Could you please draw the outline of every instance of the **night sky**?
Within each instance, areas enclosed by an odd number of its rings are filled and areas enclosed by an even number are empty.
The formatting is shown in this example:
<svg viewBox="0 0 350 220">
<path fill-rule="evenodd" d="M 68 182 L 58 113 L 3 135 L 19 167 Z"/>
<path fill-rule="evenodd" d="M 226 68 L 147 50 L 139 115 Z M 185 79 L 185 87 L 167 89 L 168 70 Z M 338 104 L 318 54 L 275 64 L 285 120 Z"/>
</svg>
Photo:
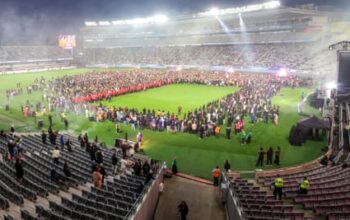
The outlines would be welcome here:
<svg viewBox="0 0 350 220">
<path fill-rule="evenodd" d="M 266 1 L 248 0 L 0 0 L 0 44 L 9 44 L 37 42 L 45 42 L 51 45 L 58 34 L 77 34 L 85 20 L 94 20 L 125 19 L 139 17 L 148 16 L 158 13 L 169 15 L 187 14 L 196 12 L 205 11 L 212 7 L 222 8 L 240 6 L 255 3 L 260 3 Z M 317 5 L 331 5 L 343 10 L 350 9 L 350 0 L 281 0 L 282 5 L 290 6 L 309 3 L 313 3 Z"/>
</svg>

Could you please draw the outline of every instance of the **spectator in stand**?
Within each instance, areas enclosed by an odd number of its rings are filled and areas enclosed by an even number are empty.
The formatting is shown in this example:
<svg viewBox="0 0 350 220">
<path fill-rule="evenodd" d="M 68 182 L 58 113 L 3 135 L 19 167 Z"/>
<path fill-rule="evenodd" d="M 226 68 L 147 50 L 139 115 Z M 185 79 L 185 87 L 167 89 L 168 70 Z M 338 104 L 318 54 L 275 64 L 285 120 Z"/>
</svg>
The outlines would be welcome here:
<svg viewBox="0 0 350 220">
<path fill-rule="evenodd" d="M 55 164 L 59 164 L 60 152 L 59 148 L 56 146 L 54 150 L 52 151 L 52 155 L 53 161 Z"/>
<path fill-rule="evenodd" d="M 43 129 L 41 136 L 43 145 L 46 145 L 47 141 L 47 135 L 45 131 Z"/>
<path fill-rule="evenodd" d="M 102 164 L 103 162 L 103 155 L 101 150 L 99 149 L 97 149 L 96 154 L 96 161 L 98 164 Z"/>
<path fill-rule="evenodd" d="M 65 141 L 64 140 L 64 136 L 62 135 L 60 135 L 60 141 L 61 149 L 64 150 Z"/>
<path fill-rule="evenodd" d="M 143 173 L 146 177 L 147 176 L 151 169 L 150 165 L 149 165 L 148 161 L 145 161 L 145 162 L 142 167 Z"/>
<path fill-rule="evenodd" d="M 265 152 L 263 148 L 261 146 L 260 149 L 258 152 L 258 159 L 256 165 L 257 166 L 263 167 L 263 164 Z"/>
<path fill-rule="evenodd" d="M 277 146 L 277 148 L 275 152 L 275 158 L 274 162 L 278 167 L 280 164 L 280 157 L 281 151 L 280 150 L 280 146 Z"/>
<path fill-rule="evenodd" d="M 267 156 L 267 160 L 266 164 L 268 165 L 272 165 L 273 157 L 273 149 L 274 148 L 270 147 L 267 152 L 266 154 Z"/>
<path fill-rule="evenodd" d="M 299 186 L 299 193 L 302 194 L 307 194 L 308 190 L 310 187 L 310 183 L 308 179 L 306 178 L 308 177 L 304 177 L 303 181 Z"/>
<path fill-rule="evenodd" d="M 98 188 L 102 188 L 102 177 L 103 179 L 101 172 L 100 173 L 101 169 L 99 165 L 96 165 L 95 171 L 92 174 L 92 180 L 93 182 L 95 187 Z"/>
<path fill-rule="evenodd" d="M 150 170 L 147 174 L 145 180 L 145 185 L 150 181 L 153 179 L 153 171 L 151 168 Z"/>
<path fill-rule="evenodd" d="M 16 177 L 19 183 L 20 181 L 21 185 L 23 182 L 24 170 L 23 168 L 22 161 L 18 155 L 16 158 L 15 166 L 16 172 Z"/>
<path fill-rule="evenodd" d="M 140 176 L 141 174 L 142 166 L 141 168 L 142 164 L 141 166 L 141 161 L 139 160 L 135 162 L 133 169 L 134 169 L 134 173 L 135 175 Z"/>
<path fill-rule="evenodd" d="M 214 186 L 218 186 L 219 182 L 219 179 L 221 172 L 218 166 L 216 166 L 216 168 L 212 171 L 213 175 L 213 182 Z"/>
<path fill-rule="evenodd" d="M 225 160 L 224 165 L 225 172 L 229 172 L 229 171 L 231 168 L 230 164 L 228 160 Z"/>
<path fill-rule="evenodd" d="M 100 172 L 102 176 L 102 181 L 101 179 L 102 183 L 102 187 L 104 185 L 104 181 L 107 176 L 107 174 L 104 168 L 102 162 L 100 165 Z"/>
<path fill-rule="evenodd" d="M 63 167 L 63 173 L 64 173 L 66 177 L 70 177 L 71 175 L 71 170 L 67 161 L 65 161 Z"/>
<path fill-rule="evenodd" d="M 278 196 L 279 200 L 282 200 L 283 188 L 284 185 L 283 180 L 280 176 L 281 175 L 277 175 L 275 180 L 274 183 L 274 189 L 273 193 L 276 201 Z"/>
<path fill-rule="evenodd" d="M 72 148 L 70 139 L 67 139 L 66 143 L 64 144 L 67 146 L 67 150 L 70 152 L 72 151 Z"/>
<path fill-rule="evenodd" d="M 117 174 L 118 170 L 118 164 L 119 160 L 116 154 L 116 152 L 113 152 L 113 154 L 111 158 L 112 170 L 113 174 Z"/>
<path fill-rule="evenodd" d="M 180 213 L 181 219 L 182 220 L 186 220 L 187 218 L 188 213 L 189 211 L 188 206 L 185 201 L 183 201 L 178 205 L 177 209 L 178 207 L 178 212 Z"/>
</svg>

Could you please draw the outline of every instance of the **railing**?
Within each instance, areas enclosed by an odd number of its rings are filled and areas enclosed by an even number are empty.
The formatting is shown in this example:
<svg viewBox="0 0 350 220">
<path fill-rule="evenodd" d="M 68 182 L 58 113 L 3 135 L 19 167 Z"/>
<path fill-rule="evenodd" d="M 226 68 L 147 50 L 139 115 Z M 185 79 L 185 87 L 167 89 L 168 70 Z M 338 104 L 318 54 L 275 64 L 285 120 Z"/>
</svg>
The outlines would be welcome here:
<svg viewBox="0 0 350 220">
<path fill-rule="evenodd" d="M 127 215 L 124 218 L 124 220 L 137 220 L 141 219 L 146 220 L 151 219 L 155 210 L 159 194 L 158 186 L 159 184 L 163 179 L 163 173 L 165 169 L 165 165 L 163 163 L 158 165 L 157 174 L 156 172 L 155 178 L 146 185 L 136 201 L 129 211 Z"/>
<path fill-rule="evenodd" d="M 222 183 L 221 188 L 223 195 L 221 195 L 225 198 L 226 202 L 226 211 L 228 220 L 246 220 L 245 214 L 239 200 L 237 195 L 233 188 L 231 187 L 231 183 L 229 179 L 225 173 L 223 173 L 222 176 Z"/>
</svg>

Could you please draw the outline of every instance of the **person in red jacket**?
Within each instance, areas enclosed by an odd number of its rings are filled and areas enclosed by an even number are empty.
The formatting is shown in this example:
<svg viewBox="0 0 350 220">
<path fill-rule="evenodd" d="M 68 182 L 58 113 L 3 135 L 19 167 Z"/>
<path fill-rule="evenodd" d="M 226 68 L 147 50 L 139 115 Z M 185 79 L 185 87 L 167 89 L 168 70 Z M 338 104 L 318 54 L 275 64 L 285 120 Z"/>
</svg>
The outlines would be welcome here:
<svg viewBox="0 0 350 220">
<path fill-rule="evenodd" d="M 221 171 L 220 170 L 218 166 L 216 166 L 216 167 L 213 171 L 214 186 L 218 186 L 219 182 L 219 179 Z"/>
</svg>

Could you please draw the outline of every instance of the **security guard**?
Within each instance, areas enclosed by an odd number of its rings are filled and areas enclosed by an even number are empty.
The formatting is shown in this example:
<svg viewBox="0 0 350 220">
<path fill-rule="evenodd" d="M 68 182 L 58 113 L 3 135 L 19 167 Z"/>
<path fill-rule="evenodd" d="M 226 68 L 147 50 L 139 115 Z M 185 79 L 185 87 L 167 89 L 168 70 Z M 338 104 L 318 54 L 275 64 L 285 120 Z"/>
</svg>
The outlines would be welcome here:
<svg viewBox="0 0 350 220">
<path fill-rule="evenodd" d="M 280 201 L 282 198 L 282 194 L 283 194 L 282 190 L 284 185 L 283 183 L 283 179 L 278 175 L 277 174 L 274 184 L 274 193 L 273 191 L 275 199 L 277 199 L 277 195 L 278 196 Z"/>
<path fill-rule="evenodd" d="M 308 177 L 304 177 L 304 179 L 302 183 L 300 184 L 299 189 L 300 194 L 307 194 L 307 192 L 310 186 L 310 183 L 308 179 L 306 178 Z"/>
</svg>

